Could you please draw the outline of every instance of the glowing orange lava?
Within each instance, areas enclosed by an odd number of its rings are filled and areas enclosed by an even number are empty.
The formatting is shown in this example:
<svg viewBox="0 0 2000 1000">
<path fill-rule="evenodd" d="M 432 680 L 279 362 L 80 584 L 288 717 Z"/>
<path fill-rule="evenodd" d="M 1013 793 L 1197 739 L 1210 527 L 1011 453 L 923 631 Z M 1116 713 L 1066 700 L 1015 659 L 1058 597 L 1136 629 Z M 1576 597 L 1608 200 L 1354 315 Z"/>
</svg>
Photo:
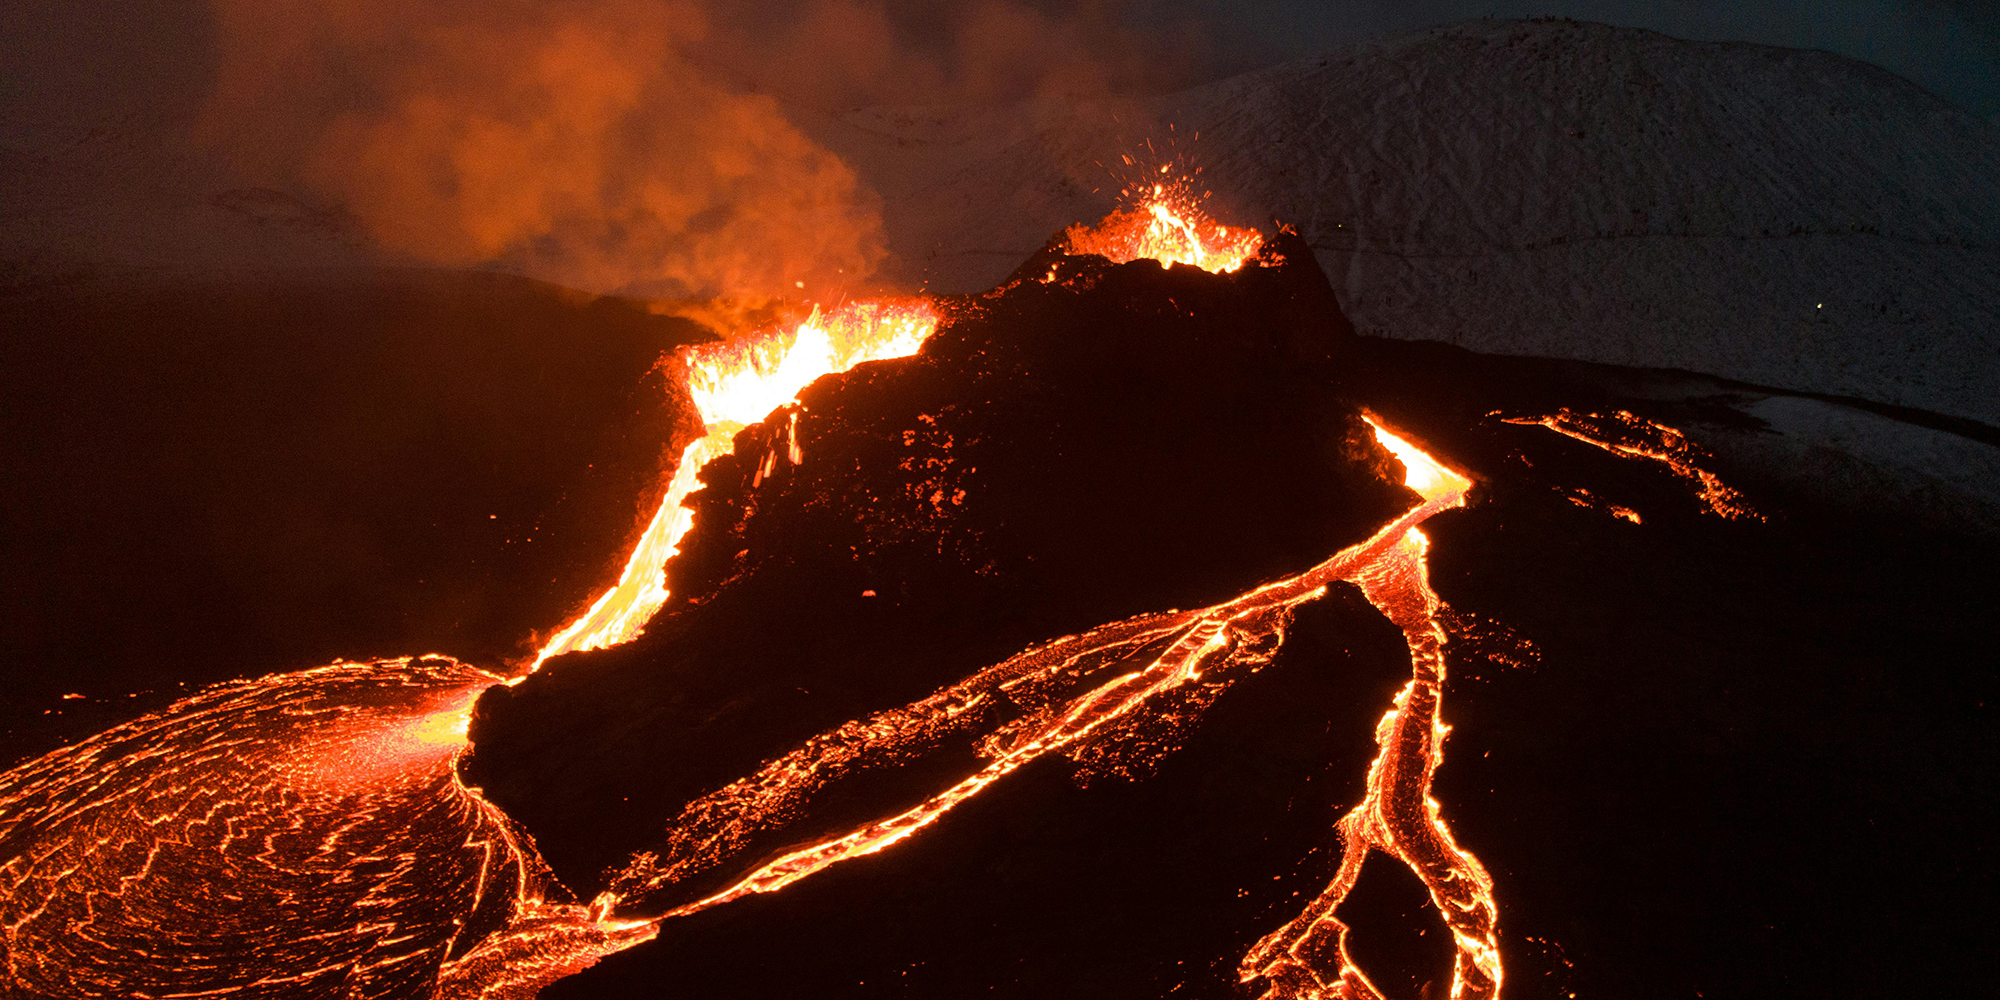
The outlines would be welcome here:
<svg viewBox="0 0 2000 1000">
<path fill-rule="evenodd" d="M 1424 557 L 1429 541 L 1411 526 L 1390 552 L 1366 564 L 1353 578 L 1369 601 L 1404 632 L 1411 653 L 1412 675 L 1377 728 L 1378 755 L 1369 769 L 1364 799 L 1337 824 L 1343 843 L 1341 864 L 1330 885 L 1296 918 L 1257 942 L 1238 968 L 1242 981 L 1267 980 L 1266 1000 L 1379 1000 L 1383 996 L 1349 954 L 1346 926 L 1335 913 L 1354 887 L 1369 853 L 1378 850 L 1400 859 L 1424 884 L 1456 943 L 1451 997 L 1455 1000 L 1485 1000 L 1499 996 L 1502 978 L 1492 880 L 1474 856 L 1457 845 L 1430 789 L 1448 731 L 1441 712 L 1445 678 L 1444 631 L 1437 619 L 1441 601 L 1428 585 Z M 1374 424 L 1378 438 L 1406 464 L 1406 484 L 1424 496 L 1428 504 L 1460 505 L 1470 482 L 1432 460 L 1410 444 Z"/>
<path fill-rule="evenodd" d="M 792 329 L 692 349 L 686 358 L 689 388 L 705 426 L 704 436 L 685 447 L 661 504 L 635 547 L 617 583 L 597 599 L 585 613 L 553 635 L 536 656 L 531 671 L 553 655 L 616 645 L 636 638 L 669 596 L 664 566 L 692 525 L 692 514 L 681 503 L 698 486 L 698 472 L 716 458 L 733 453 L 735 433 L 789 403 L 803 389 L 822 376 L 842 372 L 864 362 L 913 355 L 937 326 L 937 313 L 921 298 L 855 302 L 824 313 L 816 306 L 807 320 Z M 790 420 L 788 458 L 795 465 L 804 459 L 797 442 L 797 413 Z M 761 480 L 776 466 L 772 454 L 760 471 Z"/>
<path fill-rule="evenodd" d="M 1370 420 L 1378 441 L 1405 465 L 1405 483 L 1421 496 L 1420 504 L 1360 543 L 1305 571 L 1208 608 L 1142 616 L 1037 646 L 909 706 L 843 725 L 689 806 L 671 831 L 667 855 L 638 855 L 592 905 L 601 916 L 626 901 L 677 882 L 745 844 L 752 834 L 790 817 L 830 779 L 874 756 L 890 756 L 968 724 L 980 707 L 1003 696 L 1044 707 L 988 735 L 980 744 L 988 764 L 910 809 L 770 859 L 722 890 L 662 914 L 661 920 L 691 914 L 747 895 L 773 892 L 847 859 L 878 853 L 918 833 L 950 810 L 1045 753 L 1070 747 L 1144 712 L 1158 697 L 1199 680 L 1257 669 L 1276 653 L 1294 607 L 1318 597 L 1335 581 L 1353 582 L 1408 637 L 1414 674 L 1377 731 L 1381 751 L 1369 771 L 1367 799 L 1339 825 L 1346 853 L 1336 880 L 1303 914 L 1259 942 L 1240 967 L 1243 980 L 1267 979 L 1270 998 L 1379 997 L 1344 950 L 1345 926 L 1333 917 L 1371 849 L 1400 858 L 1426 884 L 1457 943 L 1453 997 L 1496 998 L 1501 978 L 1492 882 L 1475 857 L 1457 846 L 1430 791 L 1431 777 L 1442 757 L 1443 630 L 1435 618 L 1441 604 L 1424 579 L 1425 539 L 1416 526 L 1439 511 L 1462 505 L 1472 482 Z M 1059 693 L 1067 681 L 1111 674 L 1079 693 Z"/>
<path fill-rule="evenodd" d="M 464 725 L 474 698 L 501 678 L 447 657 L 430 656 L 332 665 L 218 686 L 0 774 L 0 842 L 12 847 L 0 864 L 0 995 L 48 997 L 408 996 L 411 982 L 437 976 L 439 997 L 526 998 L 537 988 L 653 935 L 652 926 L 601 920 L 563 895 L 530 843 L 499 810 L 460 782 L 454 764 L 466 746 Z M 471 948 L 439 964 L 462 940 Z"/>
<path fill-rule="evenodd" d="M 1463 503 L 1471 481 L 1370 419 L 1376 441 L 1399 461 L 1418 503 L 1364 540 L 1303 571 L 1206 608 L 1143 615 L 1031 647 L 927 698 L 839 726 L 683 808 L 661 853 L 636 855 L 588 907 L 569 901 L 523 832 L 456 774 L 474 700 L 501 678 L 441 656 L 346 663 L 221 686 L 0 775 L 0 841 L 31 846 L 0 863 L 0 983 L 57 996 L 370 994 L 383 984 L 433 973 L 440 1000 L 530 1000 L 540 987 L 656 935 L 662 921 L 786 886 L 843 861 L 890 849 L 1034 759 L 1101 745 L 1112 733 L 1166 716 L 1189 691 L 1215 691 L 1272 661 L 1297 607 L 1349 582 L 1406 635 L 1413 673 L 1378 726 L 1365 799 L 1339 822 L 1343 861 L 1330 886 L 1298 916 L 1260 940 L 1238 966 L 1242 981 L 1264 980 L 1268 1000 L 1381 1000 L 1347 951 L 1346 926 L 1335 917 L 1371 851 L 1395 856 L 1425 883 L 1456 944 L 1453 1000 L 1497 998 L 1502 979 L 1492 878 L 1454 839 L 1430 787 L 1443 753 L 1444 630 L 1426 577 L 1424 520 Z M 685 448 L 661 503 L 615 585 L 548 641 L 534 661 L 632 640 L 669 596 L 664 566 L 692 525 L 683 504 L 704 465 L 732 451 L 739 430 L 782 413 L 812 381 L 865 362 L 914 354 L 939 323 L 928 302 L 907 299 L 850 303 L 789 328 L 690 350 L 684 362 L 705 435 Z M 613 911 L 718 865 L 799 815 L 817 792 L 848 772 L 891 761 L 990 721 L 975 745 L 984 761 L 913 807 L 781 854 L 702 898 L 644 919 L 613 919 Z M 1235 272 L 1259 251 L 1261 234 L 1214 223 L 1177 190 L 1154 184 L 1139 207 L 1066 232 L 1071 252 Z M 1736 495 L 1684 460 L 1691 447 L 1674 431 L 1631 416 L 1581 418 L 1565 413 L 1530 421 L 1628 456 L 1654 458 L 1699 479 L 1717 512 Z M 803 462 L 797 407 L 785 415 L 785 459 Z M 758 482 L 777 472 L 776 446 L 757 465 Z M 201 893 L 202 921 L 189 921 L 188 893 Z M 1021 712 L 985 712 L 1004 699 Z"/>
<path fill-rule="evenodd" d="M 1565 408 L 1552 415 L 1518 418 L 1503 418 L 1503 423 L 1540 426 L 1626 458 L 1643 459 L 1660 462 L 1676 475 L 1697 485 L 1699 497 L 1710 512 L 1726 519 L 1766 520 L 1748 504 L 1740 493 L 1724 484 L 1721 479 L 1698 464 L 1706 455 L 1680 431 L 1620 409 L 1610 414 L 1578 414 Z M 1637 524 L 1642 521 L 1638 513 L 1615 505 L 1610 507 L 1613 514 Z"/>
<path fill-rule="evenodd" d="M 1254 229 L 1232 227 L 1213 221 L 1195 205 L 1193 199 L 1166 184 L 1154 184 L 1136 208 L 1114 212 L 1093 227 L 1077 224 L 1065 231 L 1070 253 L 1101 255 L 1119 264 L 1139 259 L 1153 259 L 1165 266 L 1188 264 L 1216 273 L 1234 272 L 1242 267 L 1260 249 L 1264 237 Z"/>
</svg>

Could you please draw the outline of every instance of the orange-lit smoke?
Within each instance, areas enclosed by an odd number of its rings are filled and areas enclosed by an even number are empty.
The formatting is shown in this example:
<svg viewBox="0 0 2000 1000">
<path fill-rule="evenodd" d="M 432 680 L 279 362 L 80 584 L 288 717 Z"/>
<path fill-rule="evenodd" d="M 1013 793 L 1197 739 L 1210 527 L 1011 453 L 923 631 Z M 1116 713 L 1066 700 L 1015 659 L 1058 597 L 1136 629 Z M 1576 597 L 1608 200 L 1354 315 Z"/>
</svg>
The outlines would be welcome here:
<svg viewBox="0 0 2000 1000">
<path fill-rule="evenodd" d="M 588 290 L 672 294 L 790 290 L 798 281 L 828 288 L 871 272 L 883 255 L 876 201 L 846 165 L 795 128 L 774 99 L 729 88 L 689 61 L 710 35 L 710 18 L 692 3 L 588 0 L 542 4 L 450 4 L 432 0 L 313 0 L 304 3 L 215 0 L 223 52 L 216 91 L 204 117 L 206 138 L 227 145 L 250 176 L 302 187 L 351 211 L 381 248 L 400 258 L 451 266 L 493 263 Z"/>
<path fill-rule="evenodd" d="M 1001 100 L 1045 92 L 1089 93 L 1183 81 L 1191 65 L 1175 54 L 1196 51 L 1184 36 L 1139 35 L 1120 27 L 1114 6 L 1094 3 L 1056 17 L 1012 0 L 938 11 L 911 4 L 849 0 L 709 4 L 699 0 L 550 0 L 532 3 L 458 4 L 434 0 L 213 0 L 220 48 L 216 87 L 203 115 L 202 139 L 227 150 L 249 184 L 292 190 L 350 215 L 375 245 L 393 259 L 450 266 L 495 266 L 587 290 L 674 297 L 790 293 L 800 286 L 822 300 L 860 288 L 886 257 L 878 199 L 863 178 L 801 128 L 831 109 L 862 104 Z"/>
<path fill-rule="evenodd" d="M 1057 5 L 1008 0 L 942 5 L 893 0 L 813 0 L 792 4 L 780 1 L 716 9 L 715 59 L 747 82 L 801 104 L 829 110 L 868 105 L 982 104 L 1042 95 L 1074 97 L 1156 91 L 1189 85 L 1202 77 L 1210 52 L 1202 33 L 1191 24 L 1153 29 L 1135 29 L 1121 9 L 1129 4 L 1093 0 Z"/>
</svg>

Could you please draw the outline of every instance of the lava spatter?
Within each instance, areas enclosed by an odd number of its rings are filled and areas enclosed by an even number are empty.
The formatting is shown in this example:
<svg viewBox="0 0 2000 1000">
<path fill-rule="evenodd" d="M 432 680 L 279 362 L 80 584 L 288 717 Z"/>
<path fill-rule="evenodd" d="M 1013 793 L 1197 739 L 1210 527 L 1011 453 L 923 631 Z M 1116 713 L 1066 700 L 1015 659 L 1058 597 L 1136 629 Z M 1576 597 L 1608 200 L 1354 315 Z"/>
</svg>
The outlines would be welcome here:
<svg viewBox="0 0 2000 1000">
<path fill-rule="evenodd" d="M 1075 225 L 1064 232 L 1071 253 L 1100 255 L 1118 264 L 1148 258 L 1165 265 L 1188 264 L 1217 274 L 1238 271 L 1257 254 L 1264 241 L 1258 230 L 1224 225 L 1207 216 L 1180 185 L 1151 184 L 1134 207 L 1113 212 L 1095 226 Z"/>
</svg>

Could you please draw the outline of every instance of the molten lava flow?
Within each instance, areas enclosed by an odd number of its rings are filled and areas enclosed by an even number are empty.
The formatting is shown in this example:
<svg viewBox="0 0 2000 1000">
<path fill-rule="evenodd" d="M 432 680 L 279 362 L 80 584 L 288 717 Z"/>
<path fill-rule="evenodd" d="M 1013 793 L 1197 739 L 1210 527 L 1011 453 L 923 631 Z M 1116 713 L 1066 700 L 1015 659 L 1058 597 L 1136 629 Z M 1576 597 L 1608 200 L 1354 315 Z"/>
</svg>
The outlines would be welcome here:
<svg viewBox="0 0 2000 1000">
<path fill-rule="evenodd" d="M 531 998 L 539 987 L 656 934 L 654 921 L 615 922 L 561 897 L 561 889 L 513 823 L 457 777 L 474 700 L 500 678 L 443 656 L 334 665 L 224 685 L 0 775 L 0 842 L 10 847 L 0 877 L 0 993 L 73 997 L 330 995 Z M 663 565 L 691 524 L 681 504 L 706 462 L 731 450 L 733 436 L 823 375 L 916 351 L 938 320 L 925 302 L 860 302 L 811 317 L 790 331 L 691 351 L 688 380 L 707 433 L 687 448 L 661 505 L 616 586 L 552 640 L 537 659 L 633 638 L 667 596 Z M 802 461 L 795 410 L 787 424 L 789 460 Z"/>
<path fill-rule="evenodd" d="M 1254 229 L 1231 227 L 1216 222 L 1205 215 L 1181 189 L 1155 183 L 1136 208 L 1114 212 L 1092 228 L 1077 224 L 1065 232 L 1071 254 L 1097 254 L 1120 264 L 1139 259 L 1153 259 L 1165 266 L 1188 264 L 1216 273 L 1235 272 L 1258 252 L 1264 238 Z"/>
<path fill-rule="evenodd" d="M 1494 997 L 1500 982 L 1490 878 L 1453 840 L 1428 792 L 1446 731 L 1438 710 L 1444 677 L 1437 601 L 1424 582 L 1422 521 L 1461 502 L 1470 482 L 1378 426 L 1377 440 L 1401 460 L 1421 503 L 1361 542 L 1307 570 L 1207 608 L 1141 616 L 1034 647 L 917 703 L 842 726 L 689 806 L 671 834 L 667 856 L 639 855 L 588 908 L 565 901 L 527 838 L 455 774 L 471 700 L 500 678 L 442 657 L 344 664 L 224 686 L 35 761 L 0 778 L 0 839 L 27 847 L 0 867 L 6 967 L 16 986 L 62 997 L 185 994 L 257 996 L 298 985 L 402 996 L 401 978 L 436 969 L 436 997 L 527 1000 L 542 986 L 656 935 L 661 921 L 788 885 L 846 859 L 877 853 L 916 834 L 953 808 L 1045 753 L 1081 747 L 1194 684 L 1222 685 L 1267 663 L 1281 646 L 1292 611 L 1337 581 L 1353 582 L 1409 636 L 1414 674 L 1380 728 L 1367 800 L 1340 824 L 1347 851 L 1336 883 L 1299 918 L 1261 942 L 1243 966 L 1243 978 L 1268 977 L 1273 997 L 1317 996 L 1342 983 L 1356 996 L 1375 996 L 1339 946 L 1337 969 L 1316 965 L 1327 952 L 1305 945 L 1345 931 L 1333 915 L 1370 848 L 1395 854 L 1425 881 L 1459 944 L 1455 996 Z M 910 809 L 779 856 L 720 890 L 651 919 L 612 920 L 612 909 L 726 860 L 757 834 L 795 817 L 819 789 L 846 771 L 898 759 L 976 721 L 1002 698 L 1027 712 L 979 741 L 986 765 Z M 189 884 L 215 887 L 196 924 L 173 917 Z M 233 955 L 223 967 L 197 956 Z"/>
<path fill-rule="evenodd" d="M 464 726 L 473 698 L 501 679 L 444 656 L 333 665 L 220 686 L 0 774 L 0 994 L 60 997 L 206 996 L 221 997 L 329 996 L 429 997 L 434 979 L 467 984 L 468 962 L 559 926 L 571 946 L 516 965 L 510 980 L 544 984 L 653 934 L 651 927 L 598 921 L 583 907 L 547 897 L 558 890 L 528 840 L 494 807 L 458 780 L 454 765 L 466 746 Z M 441 995 L 503 997 L 482 986 Z"/>
<path fill-rule="evenodd" d="M 1503 423 L 1540 426 L 1623 457 L 1656 461 L 1665 465 L 1677 476 L 1696 484 L 1700 498 L 1710 512 L 1726 519 L 1766 520 L 1762 515 L 1749 506 L 1740 493 L 1722 483 L 1721 479 L 1697 464 L 1705 456 L 1681 431 L 1622 410 L 1609 414 L 1578 414 L 1565 408 L 1552 415 L 1518 418 L 1503 418 Z M 1612 506 L 1613 514 L 1639 524 L 1639 514 L 1628 509 Z"/>
<path fill-rule="evenodd" d="M 1144 615 L 1032 647 L 926 699 L 843 725 L 684 807 L 661 852 L 636 855 L 588 908 L 568 900 L 524 833 L 456 774 L 475 698 L 501 678 L 442 656 L 341 664 L 218 687 L 0 776 L 0 956 L 0 988 L 61 997 L 338 995 L 530 1000 L 540 987 L 656 935 L 662 921 L 786 886 L 847 859 L 875 854 L 907 839 L 1016 770 L 1053 751 L 1083 759 L 1144 724 L 1199 710 L 1236 680 L 1272 661 L 1296 608 L 1347 581 L 1406 634 L 1413 673 L 1380 725 L 1364 801 L 1340 821 L 1344 858 L 1332 885 L 1298 917 L 1258 942 L 1239 968 L 1243 981 L 1266 979 L 1268 998 L 1379 997 L 1346 952 L 1345 927 L 1335 916 L 1371 850 L 1396 856 L 1422 879 L 1457 942 L 1453 999 L 1498 997 L 1501 979 L 1491 878 L 1454 840 L 1429 789 L 1445 740 L 1441 606 L 1426 582 L 1422 521 L 1463 501 L 1471 482 L 1372 421 L 1377 442 L 1400 461 L 1419 503 L 1368 538 L 1299 573 L 1206 608 Z M 692 525 L 684 502 L 706 464 L 733 451 L 738 431 L 783 410 L 816 378 L 917 351 L 939 322 L 929 304 L 916 299 L 850 303 L 783 330 L 690 350 L 686 381 L 705 433 L 684 449 L 664 497 L 615 585 L 548 641 L 534 661 L 634 639 L 668 597 L 665 566 Z M 847 774 L 908 759 L 952 736 L 976 735 L 982 765 L 908 809 L 781 854 L 708 894 L 647 919 L 611 919 L 669 889 L 746 855 Z M 1262 234 L 1209 220 L 1180 189 L 1154 183 L 1137 207 L 1066 232 L 1070 252 L 1233 273 L 1259 252 Z M 1625 413 L 1620 438 L 1566 412 L 1534 422 L 1626 455 L 1656 458 L 1689 475 L 1684 438 Z M 803 462 L 797 407 L 784 414 L 785 459 Z M 756 482 L 777 472 L 776 444 L 757 465 Z M 1735 497 L 1697 468 L 1706 496 Z"/>
<path fill-rule="evenodd" d="M 1501 979 L 1491 881 L 1475 858 L 1456 845 L 1429 790 L 1447 729 L 1441 718 L 1444 631 L 1435 618 L 1440 604 L 1424 580 L 1424 537 L 1415 526 L 1439 511 L 1461 505 L 1471 482 L 1371 421 L 1379 442 L 1405 464 L 1405 481 L 1423 501 L 1368 539 L 1299 574 L 1208 608 L 1142 616 L 1037 646 L 914 704 L 843 725 L 689 806 L 670 832 L 666 855 L 640 854 L 593 905 L 599 915 L 718 863 L 747 844 L 752 835 L 798 814 L 817 791 L 844 773 L 935 744 L 946 733 L 968 727 L 993 703 L 1010 698 L 1029 713 L 981 741 L 987 765 L 908 810 L 776 857 L 721 890 L 666 912 L 660 919 L 687 915 L 755 893 L 773 892 L 846 859 L 874 854 L 901 842 L 1023 765 L 1051 751 L 1072 747 L 1141 712 L 1160 695 L 1202 680 L 1255 670 L 1275 655 L 1294 607 L 1321 596 L 1332 581 L 1351 581 L 1408 636 L 1414 673 L 1377 733 L 1382 750 L 1369 771 L 1367 798 L 1340 826 L 1346 850 L 1340 876 L 1304 914 L 1260 942 L 1242 965 L 1242 978 L 1270 980 L 1269 997 L 1330 997 L 1343 983 L 1353 997 L 1378 997 L 1344 951 L 1344 927 L 1333 916 L 1371 849 L 1401 858 L 1425 883 L 1458 944 L 1453 997 L 1495 998 Z M 1331 934 L 1338 963 L 1328 968 L 1322 945 Z M 1064 691 L 1080 677 L 1090 685 L 1078 694 Z"/>
<path fill-rule="evenodd" d="M 1389 552 L 1365 565 L 1355 577 L 1368 601 L 1406 633 L 1413 674 L 1376 730 L 1379 753 L 1369 770 L 1364 799 L 1337 825 L 1343 841 L 1342 862 L 1330 886 L 1295 919 L 1257 942 L 1239 967 L 1241 980 L 1267 979 L 1266 1000 L 1307 1000 L 1324 997 L 1377 1000 L 1382 996 L 1347 952 L 1346 927 L 1334 914 L 1352 889 L 1371 850 L 1380 850 L 1402 860 L 1423 882 L 1454 939 L 1456 950 L 1451 998 L 1497 998 L 1502 980 L 1492 879 L 1474 857 L 1457 845 L 1430 790 L 1449 728 L 1440 713 L 1445 678 L 1444 631 L 1436 618 L 1441 604 L 1426 580 L 1426 536 L 1411 526 Z M 1457 506 L 1470 483 L 1376 425 L 1377 435 L 1406 464 L 1406 484 L 1432 501 Z"/>
<path fill-rule="evenodd" d="M 924 300 L 910 299 L 856 302 L 824 314 L 816 307 L 809 318 L 792 330 L 692 349 L 687 359 L 689 388 L 705 426 L 704 436 L 685 447 L 662 502 L 630 557 L 617 583 L 595 601 L 585 614 L 557 632 L 538 653 L 533 668 L 554 655 L 617 645 L 637 637 L 668 596 L 664 566 L 692 525 L 692 515 L 681 503 L 698 486 L 698 474 L 710 461 L 733 452 L 734 434 L 790 402 L 805 387 L 824 375 L 846 371 L 859 363 L 912 355 L 935 329 L 939 318 Z M 791 415 L 788 456 L 795 465 L 804 458 L 796 439 L 797 414 Z M 773 454 L 759 478 L 768 475 L 776 460 Z"/>
</svg>

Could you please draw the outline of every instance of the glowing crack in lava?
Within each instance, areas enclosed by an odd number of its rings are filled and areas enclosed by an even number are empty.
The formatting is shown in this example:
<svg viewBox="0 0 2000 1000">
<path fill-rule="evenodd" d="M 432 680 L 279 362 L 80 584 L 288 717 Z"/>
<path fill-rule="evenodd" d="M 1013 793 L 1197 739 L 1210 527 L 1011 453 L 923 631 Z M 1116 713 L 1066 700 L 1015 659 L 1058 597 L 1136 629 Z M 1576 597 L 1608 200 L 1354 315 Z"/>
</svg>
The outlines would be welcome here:
<svg viewBox="0 0 2000 1000">
<path fill-rule="evenodd" d="M 733 435 L 789 403 L 804 388 L 822 376 L 845 371 L 864 362 L 913 355 L 936 327 L 939 317 L 923 299 L 853 302 L 823 314 L 818 307 L 796 329 L 694 348 L 687 358 L 688 385 L 704 424 L 704 436 L 685 447 L 660 506 L 632 552 L 617 583 L 597 599 L 584 614 L 555 633 L 540 650 L 532 667 L 562 653 L 610 647 L 635 639 L 669 595 L 664 567 L 692 525 L 692 514 L 681 503 L 698 485 L 698 474 L 710 461 L 733 452 Z M 790 420 L 790 460 L 795 464 L 804 459 L 796 443 L 796 412 Z M 759 476 L 769 475 L 776 454 L 768 456 Z"/>
<path fill-rule="evenodd" d="M 1148 258 L 1165 265 L 1188 264 L 1216 273 L 1236 272 L 1259 251 L 1264 239 L 1256 229 L 1226 226 L 1207 217 L 1180 185 L 1154 184 L 1135 208 L 1115 211 L 1092 228 L 1078 224 L 1065 231 L 1070 253 L 1102 255 L 1117 264 Z"/>
<path fill-rule="evenodd" d="M 761 830 L 792 816 L 829 781 L 880 756 L 899 756 L 973 723 L 981 707 L 1006 697 L 1030 711 L 980 741 L 987 765 L 910 809 L 769 860 L 721 891 L 669 910 L 661 919 L 687 915 L 749 895 L 775 891 L 842 861 L 876 853 L 899 843 L 1031 760 L 1104 736 L 1198 683 L 1219 688 L 1267 663 L 1281 645 L 1292 610 L 1338 580 L 1358 584 L 1370 602 L 1406 632 L 1414 674 L 1377 732 L 1381 751 L 1369 772 L 1367 799 L 1339 825 L 1346 853 L 1335 881 L 1301 916 L 1259 942 L 1241 966 L 1243 980 L 1268 979 L 1268 997 L 1380 996 L 1346 956 L 1343 925 L 1333 918 L 1371 848 L 1397 856 L 1425 883 L 1457 942 L 1453 997 L 1490 998 L 1499 994 L 1501 974 L 1491 880 L 1474 857 L 1457 846 L 1429 792 L 1447 729 L 1440 714 L 1444 667 L 1438 599 L 1424 580 L 1424 539 L 1416 525 L 1439 511 L 1462 505 L 1471 482 L 1370 420 L 1378 441 L 1405 465 L 1405 482 L 1422 502 L 1368 538 L 1306 571 L 1207 608 L 1145 615 L 1037 646 L 916 703 L 839 727 L 689 806 L 670 832 L 668 853 L 639 855 L 592 906 L 599 916 L 717 863 Z M 1082 679 L 1084 691 L 1066 692 Z"/>
<path fill-rule="evenodd" d="M 472 701 L 501 678 L 445 656 L 332 665 L 220 686 L 20 766 L 0 782 L 0 948 L 6 995 L 76 998 L 151 996 L 311 997 L 506 996 L 506 991 L 479 993 L 500 980 L 542 984 L 591 964 L 598 956 L 652 936 L 650 926 L 600 921 L 563 897 L 525 835 L 456 776 Z M 467 989 L 468 975 L 517 942 L 554 933 L 568 943 Z"/>
<path fill-rule="evenodd" d="M 1369 769 L 1365 798 L 1338 823 L 1343 845 L 1340 866 L 1328 888 L 1291 922 L 1256 943 L 1240 966 L 1241 980 L 1267 979 L 1269 1000 L 1339 997 L 1349 1000 L 1378 1000 L 1382 995 L 1347 952 L 1347 927 L 1334 914 L 1358 881 L 1363 863 L 1373 849 L 1398 857 L 1423 882 L 1453 937 L 1455 953 L 1451 998 L 1497 998 L 1502 981 L 1492 880 L 1476 858 L 1457 845 L 1430 790 L 1448 732 L 1441 710 L 1445 684 L 1444 631 L 1437 618 L 1441 603 L 1426 581 L 1426 537 L 1412 526 L 1383 554 L 1351 577 L 1371 603 L 1403 631 L 1410 653 L 1413 674 L 1377 727 L 1378 755 Z M 1433 503 L 1458 506 L 1471 483 L 1377 426 L 1382 442 L 1406 465 L 1406 484 Z"/>
<path fill-rule="evenodd" d="M 1534 417 L 1502 418 L 1502 422 L 1519 425 L 1540 426 L 1625 458 L 1651 460 L 1665 465 L 1675 476 L 1688 480 L 1698 488 L 1698 496 L 1710 512 L 1726 519 L 1766 520 L 1740 494 L 1697 463 L 1704 455 L 1681 431 L 1622 410 L 1608 414 L 1579 414 L 1563 408 L 1554 414 Z M 1638 524 L 1640 516 L 1627 509 L 1611 506 L 1612 513 Z"/>
</svg>

